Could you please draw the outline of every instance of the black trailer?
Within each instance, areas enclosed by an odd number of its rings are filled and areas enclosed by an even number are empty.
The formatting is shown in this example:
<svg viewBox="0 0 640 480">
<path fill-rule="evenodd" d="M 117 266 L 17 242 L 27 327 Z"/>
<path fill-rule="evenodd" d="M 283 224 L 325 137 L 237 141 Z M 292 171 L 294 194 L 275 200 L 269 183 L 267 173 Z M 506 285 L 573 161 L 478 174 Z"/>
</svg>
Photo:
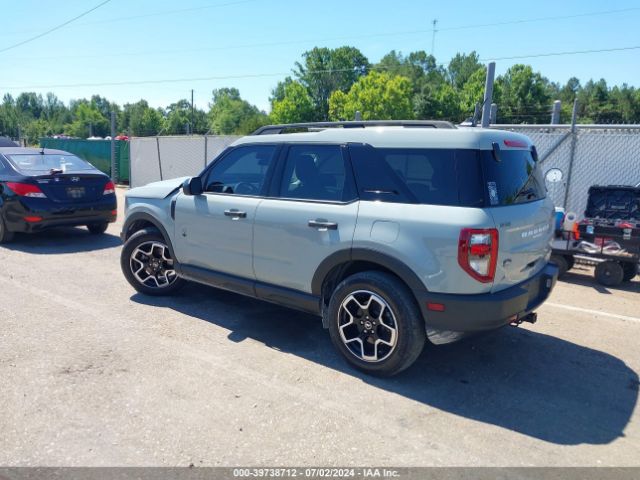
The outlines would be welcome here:
<svg viewBox="0 0 640 480">
<path fill-rule="evenodd" d="M 638 273 L 638 265 L 640 261 L 640 187 L 622 186 L 594 186 L 589 189 L 589 198 L 584 220 L 578 223 L 576 228 L 558 230 L 553 245 L 552 259 L 559 267 L 561 276 L 573 267 L 577 259 L 595 264 L 595 277 L 598 282 L 606 286 L 617 286 L 623 282 L 632 280 Z"/>
</svg>

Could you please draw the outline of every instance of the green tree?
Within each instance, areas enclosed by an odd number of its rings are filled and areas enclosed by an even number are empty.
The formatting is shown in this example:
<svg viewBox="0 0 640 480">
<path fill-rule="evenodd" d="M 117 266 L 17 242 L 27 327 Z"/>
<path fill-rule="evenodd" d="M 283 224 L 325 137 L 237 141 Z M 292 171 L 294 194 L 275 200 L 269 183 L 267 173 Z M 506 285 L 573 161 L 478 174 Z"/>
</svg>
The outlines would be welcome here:
<svg viewBox="0 0 640 480">
<path fill-rule="evenodd" d="M 162 113 L 150 107 L 146 100 L 141 100 L 133 104 L 124 104 L 122 115 L 118 119 L 119 132 L 125 132 L 132 136 L 154 136 L 162 131 L 164 118 Z"/>
<path fill-rule="evenodd" d="M 194 108 L 193 113 L 193 120 L 192 118 L 191 103 L 185 99 L 179 101 L 168 106 L 166 110 L 165 129 L 165 133 L 170 134 L 185 134 L 188 126 L 192 134 L 205 134 L 208 130 L 208 122 L 206 113 L 200 109 Z"/>
<path fill-rule="evenodd" d="M 316 119 L 325 120 L 329 118 L 329 97 L 335 91 L 347 92 L 358 79 L 365 75 L 369 67 L 369 61 L 359 50 L 353 47 L 344 46 L 335 49 L 323 48 L 315 48 L 302 54 L 303 63 L 297 62 L 294 73 L 300 83 L 307 89 L 314 105 Z"/>
<path fill-rule="evenodd" d="M 16 110 L 14 98 L 9 94 L 5 94 L 3 98 L 2 104 L 0 104 L 0 135 L 14 138 L 18 138 L 19 128 L 19 117 Z"/>
<path fill-rule="evenodd" d="M 459 90 L 462 88 L 477 71 L 486 68 L 479 62 L 479 55 L 474 51 L 469 54 L 463 54 L 457 53 L 455 57 L 450 62 L 447 69 L 447 73 L 449 80 L 454 87 Z"/>
<path fill-rule="evenodd" d="M 423 51 L 412 52 L 406 57 L 400 52 L 393 50 L 383 57 L 376 68 L 385 72 L 393 76 L 399 75 L 408 78 L 412 84 L 416 94 L 420 93 L 427 85 L 432 89 L 445 81 L 445 70 L 437 65 L 435 58 Z"/>
<path fill-rule="evenodd" d="M 473 116 L 475 109 L 475 105 L 478 103 L 482 104 L 484 97 L 484 91 L 486 79 L 486 68 L 482 67 L 481 69 L 475 71 L 467 80 L 459 91 L 460 103 L 460 109 L 463 117 L 466 118 Z M 499 111 L 501 107 L 499 101 L 499 87 L 494 86 L 494 102 L 499 104 Z"/>
<path fill-rule="evenodd" d="M 263 125 L 268 123 L 268 116 L 257 108 L 241 98 L 238 90 L 234 88 L 222 88 L 213 91 L 213 99 L 209 113 L 210 128 L 211 132 L 221 135 L 234 134 L 246 134 L 251 133 L 248 129 L 256 125 Z"/>
<path fill-rule="evenodd" d="M 74 120 L 65 126 L 65 132 L 74 137 L 86 138 L 91 135 L 98 136 L 105 136 L 109 134 L 109 122 L 101 113 L 98 109 L 86 100 L 74 101 L 72 110 Z"/>
<path fill-rule="evenodd" d="M 413 118 L 411 99 L 412 93 L 412 85 L 408 78 L 400 76 L 392 76 L 386 73 L 381 73 L 374 71 L 366 76 L 359 79 L 351 88 L 347 94 L 339 90 L 334 92 L 329 100 L 330 116 L 331 120 L 350 120 L 355 117 L 356 111 L 360 111 L 364 120 L 407 119 Z"/>
<path fill-rule="evenodd" d="M 281 95 L 281 99 L 273 101 L 272 105 L 271 118 L 273 122 L 278 124 L 287 123 L 312 122 L 315 118 L 315 112 L 313 102 L 308 92 L 302 84 L 293 80 L 285 86 Z"/>
<path fill-rule="evenodd" d="M 437 85 L 426 84 L 420 93 L 415 96 L 413 101 L 414 107 L 415 117 L 419 119 L 426 119 L 449 120 L 456 123 L 464 120 L 464 115 L 461 109 L 460 95 L 449 83 L 442 83 Z"/>
<path fill-rule="evenodd" d="M 514 123 L 549 123 L 552 99 L 550 82 L 538 72 L 533 72 L 532 66 L 517 64 L 508 69 L 504 75 L 497 78 L 496 84 L 501 92 L 498 114 L 498 118 Z"/>
</svg>

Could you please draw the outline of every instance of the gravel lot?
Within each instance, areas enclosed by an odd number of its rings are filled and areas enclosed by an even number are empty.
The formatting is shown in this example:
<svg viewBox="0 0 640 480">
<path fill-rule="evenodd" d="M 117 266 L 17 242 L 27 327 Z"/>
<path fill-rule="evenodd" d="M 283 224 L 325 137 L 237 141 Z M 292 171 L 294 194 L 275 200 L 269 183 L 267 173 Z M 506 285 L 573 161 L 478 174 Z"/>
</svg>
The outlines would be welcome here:
<svg viewBox="0 0 640 480">
<path fill-rule="evenodd" d="M 623 289 L 606 289 L 594 283 L 587 268 L 570 274 L 540 311 L 538 325 L 511 328 L 449 346 L 427 349 L 414 367 L 396 378 L 382 380 L 364 376 L 349 368 L 334 351 L 317 318 L 198 285 L 188 286 L 178 298 L 153 299 L 136 294 L 119 271 L 119 222 L 100 239 L 82 229 L 64 229 L 34 236 L 18 236 L 14 243 L 0 248 L 0 313 L 0 465 L 97 466 L 335 465 L 344 466 L 545 466 L 640 465 L 640 417 L 636 409 L 640 363 L 640 277 Z"/>
</svg>

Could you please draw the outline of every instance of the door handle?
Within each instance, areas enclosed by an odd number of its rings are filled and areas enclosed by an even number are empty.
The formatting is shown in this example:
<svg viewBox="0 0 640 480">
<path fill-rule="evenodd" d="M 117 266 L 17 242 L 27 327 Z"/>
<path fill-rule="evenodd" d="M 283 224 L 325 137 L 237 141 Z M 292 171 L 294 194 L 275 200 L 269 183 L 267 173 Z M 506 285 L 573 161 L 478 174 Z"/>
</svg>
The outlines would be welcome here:
<svg viewBox="0 0 640 480">
<path fill-rule="evenodd" d="M 338 226 L 338 223 L 321 220 L 309 220 L 308 225 L 309 227 L 314 228 L 315 228 L 322 231 L 329 230 L 337 230 Z"/>
<path fill-rule="evenodd" d="M 232 209 L 228 210 L 225 210 L 224 213 L 225 216 L 231 217 L 234 219 L 245 218 L 247 217 L 247 213 L 236 209 Z"/>
</svg>

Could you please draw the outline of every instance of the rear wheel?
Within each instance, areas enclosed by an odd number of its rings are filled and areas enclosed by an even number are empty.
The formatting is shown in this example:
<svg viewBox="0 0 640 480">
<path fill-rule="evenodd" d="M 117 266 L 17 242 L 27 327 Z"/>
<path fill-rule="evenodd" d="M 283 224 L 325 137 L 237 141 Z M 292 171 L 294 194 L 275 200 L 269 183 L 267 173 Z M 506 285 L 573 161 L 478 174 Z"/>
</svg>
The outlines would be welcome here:
<svg viewBox="0 0 640 480">
<path fill-rule="evenodd" d="M 2 219 L 2 215 L 0 215 L 0 243 L 5 243 L 9 242 L 14 239 L 13 238 L 13 233 L 8 230 L 3 218 Z"/>
<path fill-rule="evenodd" d="M 91 234 L 97 235 L 105 233 L 108 227 L 108 223 L 104 221 L 104 223 L 91 224 L 87 225 L 87 228 Z"/>
<path fill-rule="evenodd" d="M 624 263 L 623 265 L 623 269 L 624 273 L 623 280 L 625 282 L 631 281 L 638 273 L 638 264 L 632 263 Z"/>
<path fill-rule="evenodd" d="M 605 261 L 597 265 L 595 271 L 595 277 L 598 282 L 599 283 L 605 286 L 618 286 L 623 282 L 624 276 L 624 269 L 620 263 L 612 261 Z"/>
<path fill-rule="evenodd" d="M 560 278 L 565 275 L 569 268 L 569 263 L 567 259 L 564 255 L 553 254 L 550 260 L 558 266 L 559 270 L 558 278 Z"/>
<path fill-rule="evenodd" d="M 409 367 L 419 356 L 424 346 L 426 339 L 425 323 L 412 294 L 404 284 L 393 276 L 381 272 L 369 271 L 350 276 L 338 285 L 331 298 L 328 311 L 330 336 L 335 346 L 350 364 L 367 373 L 384 376 L 392 376 Z"/>
<path fill-rule="evenodd" d="M 1 215 L 0 217 L 0 244 L 9 242 L 13 239 L 14 235 L 14 233 L 7 230 L 6 225 Z"/>
<path fill-rule="evenodd" d="M 170 250 L 164 237 L 156 229 L 143 229 L 132 235 L 126 242 L 121 253 L 121 268 L 126 278 L 133 287 L 141 293 L 153 296 L 160 296 L 171 295 L 184 285 L 185 281 L 178 276 L 175 269 L 175 262 L 171 255 Z"/>
</svg>

